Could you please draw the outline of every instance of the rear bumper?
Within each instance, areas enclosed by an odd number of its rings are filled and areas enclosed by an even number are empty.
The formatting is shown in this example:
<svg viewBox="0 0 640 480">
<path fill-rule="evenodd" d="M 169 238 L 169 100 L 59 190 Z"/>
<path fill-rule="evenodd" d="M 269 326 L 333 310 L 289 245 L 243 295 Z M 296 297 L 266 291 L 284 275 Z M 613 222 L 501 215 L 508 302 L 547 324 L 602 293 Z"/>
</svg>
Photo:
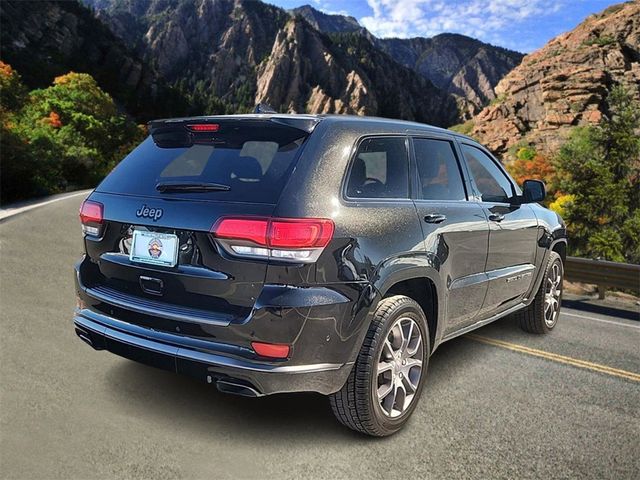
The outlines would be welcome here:
<svg viewBox="0 0 640 480">
<path fill-rule="evenodd" d="M 220 344 L 220 351 L 216 351 L 214 343 L 208 341 L 209 347 L 206 351 L 184 345 L 182 336 L 159 332 L 127 323 L 89 309 L 75 310 L 74 323 L 77 335 L 96 350 L 107 350 L 118 355 L 149 365 L 189 376 L 211 383 L 221 381 L 246 386 L 260 395 L 289 392 L 310 391 L 329 394 L 339 390 L 345 382 L 350 372 L 352 363 L 322 363 L 289 365 L 284 362 L 266 362 L 244 358 L 233 354 L 231 349 Z"/>
</svg>

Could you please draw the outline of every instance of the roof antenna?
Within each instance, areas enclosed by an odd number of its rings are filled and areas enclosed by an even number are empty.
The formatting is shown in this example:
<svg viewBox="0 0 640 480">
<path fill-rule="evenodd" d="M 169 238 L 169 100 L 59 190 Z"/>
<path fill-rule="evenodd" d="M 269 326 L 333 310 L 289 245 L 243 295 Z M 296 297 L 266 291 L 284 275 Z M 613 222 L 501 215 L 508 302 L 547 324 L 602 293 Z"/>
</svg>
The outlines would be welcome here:
<svg viewBox="0 0 640 480">
<path fill-rule="evenodd" d="M 269 105 L 265 103 L 261 103 L 255 106 L 254 113 L 259 114 L 276 114 L 277 112 Z"/>
</svg>

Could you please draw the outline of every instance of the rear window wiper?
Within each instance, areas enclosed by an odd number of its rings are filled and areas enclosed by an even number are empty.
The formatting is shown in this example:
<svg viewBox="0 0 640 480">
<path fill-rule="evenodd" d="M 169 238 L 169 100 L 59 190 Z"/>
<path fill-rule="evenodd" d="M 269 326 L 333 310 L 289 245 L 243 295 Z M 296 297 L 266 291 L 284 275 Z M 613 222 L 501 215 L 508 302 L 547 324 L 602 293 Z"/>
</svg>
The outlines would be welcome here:
<svg viewBox="0 0 640 480">
<path fill-rule="evenodd" d="M 196 192 L 219 191 L 227 191 L 231 189 L 229 185 L 214 183 L 192 182 L 161 182 L 156 185 L 156 190 L 162 193 L 177 192 Z"/>
</svg>

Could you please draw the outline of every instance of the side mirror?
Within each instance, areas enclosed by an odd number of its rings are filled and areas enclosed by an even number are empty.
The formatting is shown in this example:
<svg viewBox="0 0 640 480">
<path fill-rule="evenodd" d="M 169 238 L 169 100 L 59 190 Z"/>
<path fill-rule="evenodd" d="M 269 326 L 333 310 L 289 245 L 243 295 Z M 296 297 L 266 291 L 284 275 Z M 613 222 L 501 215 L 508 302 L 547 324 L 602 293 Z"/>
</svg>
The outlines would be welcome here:
<svg viewBox="0 0 640 480">
<path fill-rule="evenodd" d="M 544 200 L 546 196 L 546 190 L 545 185 L 542 181 L 538 180 L 525 180 L 523 184 L 523 203 L 533 203 L 540 202 Z"/>
</svg>

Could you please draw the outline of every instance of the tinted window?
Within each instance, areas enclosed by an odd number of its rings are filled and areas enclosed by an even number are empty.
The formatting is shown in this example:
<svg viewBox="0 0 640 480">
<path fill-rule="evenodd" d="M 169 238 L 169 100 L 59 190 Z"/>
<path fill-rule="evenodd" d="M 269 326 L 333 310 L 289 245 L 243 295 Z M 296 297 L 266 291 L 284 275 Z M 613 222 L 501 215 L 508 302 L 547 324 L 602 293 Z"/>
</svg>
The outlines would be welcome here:
<svg viewBox="0 0 640 480">
<path fill-rule="evenodd" d="M 462 200 L 466 199 L 465 193 L 456 158 L 451 143 L 447 141 L 417 138 L 413 141 L 420 184 L 419 194 L 422 199 L 433 200 Z"/>
<path fill-rule="evenodd" d="M 477 188 L 480 192 L 482 201 L 487 202 L 508 202 L 513 195 L 513 188 L 511 183 L 490 157 L 479 149 L 468 145 L 463 144 L 462 147 L 468 165 Z"/>
<path fill-rule="evenodd" d="M 269 126 L 263 126 L 259 129 L 234 129 L 228 134 L 187 137 L 188 142 L 181 138 L 176 141 L 162 137 L 149 137 L 126 157 L 98 187 L 98 191 L 127 194 L 211 199 L 226 201 L 241 201 L 265 203 L 276 203 L 294 166 L 298 151 L 306 136 L 301 131 L 269 134 Z M 182 182 L 217 183 L 229 186 L 229 191 L 185 192 L 160 193 L 155 189 L 158 183 L 177 183 Z"/>
<path fill-rule="evenodd" d="M 408 198 L 408 156 L 404 137 L 395 137 L 391 138 L 373 138 L 365 139 L 359 146 L 356 157 L 352 163 L 347 190 L 347 196 L 355 198 Z"/>
</svg>

